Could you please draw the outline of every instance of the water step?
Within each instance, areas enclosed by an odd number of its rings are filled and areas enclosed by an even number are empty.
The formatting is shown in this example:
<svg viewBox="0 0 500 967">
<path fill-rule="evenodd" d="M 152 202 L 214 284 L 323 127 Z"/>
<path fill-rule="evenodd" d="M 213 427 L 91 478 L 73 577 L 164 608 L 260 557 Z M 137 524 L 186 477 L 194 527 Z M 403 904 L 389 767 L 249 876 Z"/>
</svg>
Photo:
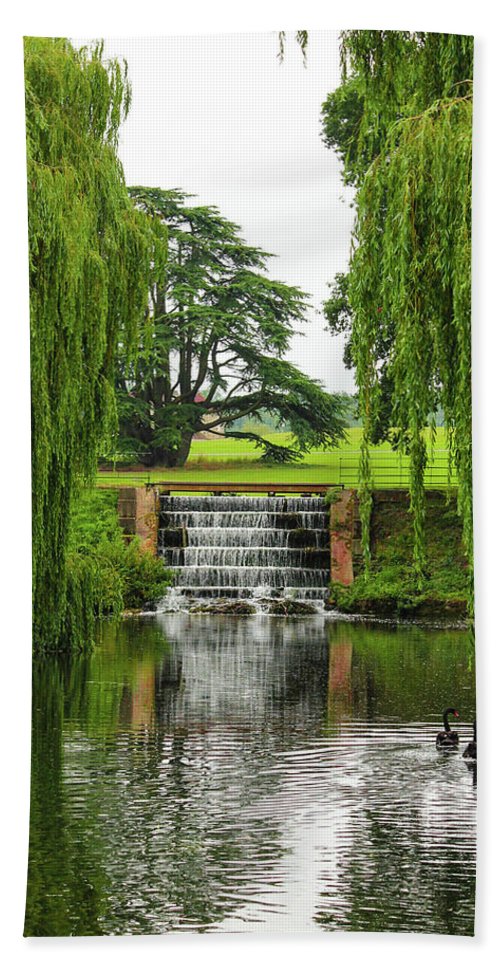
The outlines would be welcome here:
<svg viewBox="0 0 500 967">
<path fill-rule="evenodd" d="M 168 567 L 174 569 L 174 587 L 167 598 L 173 606 L 181 599 L 191 603 L 197 599 L 235 598 L 240 599 L 293 598 L 321 603 L 327 598 L 330 569 L 328 514 L 322 497 L 250 497 L 245 495 L 217 496 L 163 496 L 160 501 L 159 551 Z"/>
<path fill-rule="evenodd" d="M 201 510 L 205 512 L 212 511 L 264 511 L 278 513 L 292 513 L 306 509 L 310 511 L 325 512 L 325 503 L 323 497 L 258 497 L 238 495 L 228 496 L 180 496 L 176 497 L 160 495 L 160 511 L 177 511 Z"/>
<path fill-rule="evenodd" d="M 169 510 L 160 512 L 160 529 L 164 529 L 183 526 L 189 528 L 204 527 L 217 528 L 221 527 L 236 528 L 266 528 L 293 530 L 301 528 L 314 529 L 328 529 L 329 518 L 326 512 L 311 511 L 306 509 L 292 513 L 282 513 L 267 511 L 240 511 L 236 510 L 208 511 L 191 509 L 184 511 Z"/>
<path fill-rule="evenodd" d="M 323 569 L 298 567 L 294 568 L 278 567 L 244 567 L 232 566 L 224 567 L 190 566 L 179 569 L 179 583 L 185 586 L 194 587 L 202 587 L 206 585 L 221 586 L 237 586 L 245 584 L 250 587 L 293 587 L 297 588 L 314 586 L 328 582 L 329 570 Z"/>
<path fill-rule="evenodd" d="M 160 547 L 207 547 L 242 548 L 246 547 L 301 548 L 329 549 L 329 531 L 325 528 L 311 528 L 279 529 L 275 527 L 210 527 L 196 526 L 187 528 L 179 525 L 175 528 L 160 528 L 158 532 L 158 542 Z"/>
<path fill-rule="evenodd" d="M 290 587 L 282 589 L 245 587 L 207 586 L 200 588 L 178 585 L 170 590 L 168 596 L 173 601 L 178 603 L 179 599 L 185 596 L 191 599 L 219 599 L 248 600 L 257 601 L 261 599 L 275 599 L 289 598 L 300 601 L 325 601 L 328 597 L 328 588 L 321 585 L 308 588 L 301 588 L 299 593 L 296 587 Z"/>
<path fill-rule="evenodd" d="M 328 549 L 272 547 L 250 547 L 246 546 L 232 547 L 209 546 L 195 547 L 188 546 L 176 548 L 165 548 L 162 555 L 166 565 L 170 567 L 239 567 L 318 568 L 328 569 L 330 557 Z"/>
</svg>

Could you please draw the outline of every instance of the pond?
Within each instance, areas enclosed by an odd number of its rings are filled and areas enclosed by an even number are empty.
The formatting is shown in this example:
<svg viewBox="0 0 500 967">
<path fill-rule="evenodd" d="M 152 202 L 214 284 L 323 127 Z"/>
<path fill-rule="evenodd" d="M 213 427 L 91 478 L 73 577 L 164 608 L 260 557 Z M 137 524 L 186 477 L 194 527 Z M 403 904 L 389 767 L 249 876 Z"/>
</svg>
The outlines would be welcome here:
<svg viewBox="0 0 500 967">
<path fill-rule="evenodd" d="M 31 936 L 165 933 L 171 931 L 216 932 L 408 931 L 471 935 L 474 928 L 476 775 L 459 753 L 439 753 L 434 745 L 444 706 L 456 705 L 462 750 L 470 737 L 476 701 L 467 632 L 339 621 L 320 615 L 303 619 L 175 614 L 136 618 L 100 627 L 99 644 L 92 654 L 71 659 L 47 658 L 35 662 L 33 688 L 32 786 L 29 874 L 25 934 Z"/>
</svg>

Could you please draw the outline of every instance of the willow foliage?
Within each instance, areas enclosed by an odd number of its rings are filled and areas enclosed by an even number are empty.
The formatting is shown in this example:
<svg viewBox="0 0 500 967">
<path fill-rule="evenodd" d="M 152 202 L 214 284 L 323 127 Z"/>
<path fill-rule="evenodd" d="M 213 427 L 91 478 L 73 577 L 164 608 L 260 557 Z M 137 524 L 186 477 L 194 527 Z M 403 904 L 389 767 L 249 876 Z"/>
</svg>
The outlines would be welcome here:
<svg viewBox="0 0 500 967">
<path fill-rule="evenodd" d="M 132 351 L 146 304 L 151 244 L 145 216 L 132 208 L 116 152 L 118 129 L 129 108 L 130 92 L 125 70 L 117 62 L 103 63 L 101 46 L 76 51 L 66 39 L 27 38 L 25 42 L 25 72 L 29 222 L 32 432 L 34 646 L 65 647 L 81 643 L 89 622 L 80 617 L 91 608 L 87 574 L 77 589 L 66 571 L 69 507 L 80 482 L 94 473 L 97 454 L 115 424 L 113 381 L 116 354 L 119 342 Z M 68 603 L 78 597 L 80 605 L 73 612 Z"/>
<path fill-rule="evenodd" d="M 471 286 L 472 40 L 464 37 L 359 31 L 343 35 L 344 68 L 354 71 L 364 84 L 364 111 L 359 143 L 365 146 L 377 136 L 378 149 L 360 182 L 356 201 L 357 217 L 349 278 L 349 299 L 353 310 L 352 350 L 364 424 L 361 490 L 365 508 L 369 501 L 370 475 L 368 445 L 380 402 L 380 364 L 377 351 L 377 336 L 386 328 L 390 349 L 388 365 L 393 382 L 392 419 L 400 446 L 409 452 L 411 464 L 410 494 L 414 521 L 414 562 L 419 581 L 425 572 L 424 519 L 424 477 L 427 453 L 424 431 L 438 406 L 442 406 L 458 480 L 458 504 L 463 522 L 464 545 L 472 562 L 471 337 Z"/>
</svg>

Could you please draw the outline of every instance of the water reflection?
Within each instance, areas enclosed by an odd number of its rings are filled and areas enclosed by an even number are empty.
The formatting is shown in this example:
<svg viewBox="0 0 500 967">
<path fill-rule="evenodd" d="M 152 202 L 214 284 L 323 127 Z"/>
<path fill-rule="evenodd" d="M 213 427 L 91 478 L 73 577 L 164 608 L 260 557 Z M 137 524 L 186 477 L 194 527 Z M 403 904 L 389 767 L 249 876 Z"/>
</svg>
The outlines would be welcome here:
<svg viewBox="0 0 500 967">
<path fill-rule="evenodd" d="M 30 858 L 26 926 L 27 935 L 158 933 L 172 930 L 231 931 L 392 930 L 469 934 L 473 932 L 475 777 L 460 754 L 439 755 L 433 746 L 442 708 L 451 703 L 460 708 L 463 749 L 474 714 L 474 688 L 465 633 L 330 622 L 318 617 L 290 621 L 272 617 L 238 618 L 176 614 L 103 626 L 97 651 L 67 662 L 50 658 L 35 664 Z"/>
</svg>

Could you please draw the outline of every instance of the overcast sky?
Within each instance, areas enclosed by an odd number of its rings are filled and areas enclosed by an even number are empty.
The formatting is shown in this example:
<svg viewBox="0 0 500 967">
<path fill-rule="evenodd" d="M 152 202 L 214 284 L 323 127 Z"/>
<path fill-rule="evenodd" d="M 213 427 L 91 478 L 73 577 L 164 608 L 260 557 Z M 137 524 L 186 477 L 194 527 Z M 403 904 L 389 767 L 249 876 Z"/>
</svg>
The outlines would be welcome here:
<svg viewBox="0 0 500 967">
<path fill-rule="evenodd" d="M 325 332 L 325 319 L 317 313 L 328 294 L 327 282 L 347 266 L 353 217 L 350 190 L 342 186 L 338 158 L 320 140 L 320 112 L 324 98 L 340 83 L 338 37 L 333 31 L 311 33 L 306 68 L 293 35 L 289 35 L 283 64 L 277 60 L 278 42 L 276 33 L 262 33 L 105 39 L 105 56 L 127 59 L 132 90 L 132 108 L 121 133 L 119 153 L 124 166 L 127 184 L 179 188 L 197 196 L 197 203 L 217 205 L 223 215 L 238 224 L 246 241 L 278 256 L 268 265 L 271 276 L 310 292 L 315 309 L 311 311 L 305 337 L 294 339 L 290 358 L 332 391 L 353 389 L 353 377 L 342 365 L 342 340 Z"/>
</svg>

